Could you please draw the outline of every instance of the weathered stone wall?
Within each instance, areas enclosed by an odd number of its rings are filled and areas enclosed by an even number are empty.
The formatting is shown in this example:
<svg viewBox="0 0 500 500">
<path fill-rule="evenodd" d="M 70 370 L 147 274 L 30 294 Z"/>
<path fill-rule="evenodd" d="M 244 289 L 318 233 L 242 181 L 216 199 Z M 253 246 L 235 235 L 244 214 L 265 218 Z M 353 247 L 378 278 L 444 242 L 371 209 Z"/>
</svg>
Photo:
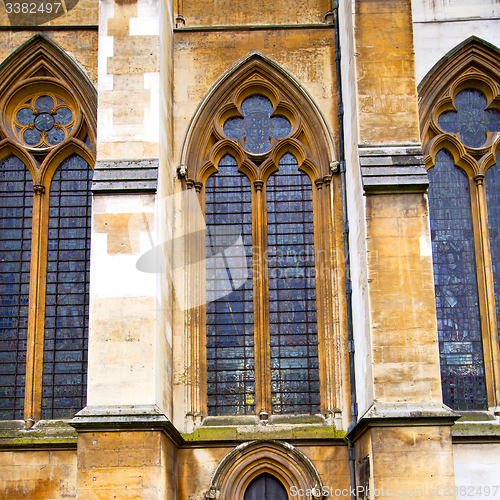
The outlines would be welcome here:
<svg viewBox="0 0 500 500">
<path fill-rule="evenodd" d="M 62 498 L 77 499 L 77 459 L 76 450 L 31 451 L 27 450 L 17 451 L 0 451 L 0 497 L 4 500 L 58 500 Z"/>
<path fill-rule="evenodd" d="M 367 246 L 369 254 L 368 274 L 371 304 L 374 399 L 380 402 L 441 402 L 441 389 L 430 236 L 426 198 L 421 194 L 385 195 L 368 196 L 366 202 Z"/>
<path fill-rule="evenodd" d="M 287 2 L 268 2 L 264 0 L 258 0 L 253 2 L 228 0 L 217 0 L 208 3 L 198 2 L 194 0 L 183 0 L 178 3 L 175 14 L 182 14 L 186 22 L 186 27 L 199 26 L 219 26 L 252 25 L 307 24 L 322 23 L 326 14 L 331 8 L 331 0 L 308 0 L 302 1 L 294 0 Z"/>
<path fill-rule="evenodd" d="M 355 20 L 354 25 L 357 55 L 356 60 L 358 98 L 359 143 L 406 143 L 419 141 L 418 117 L 414 68 L 413 31 L 410 1 L 394 2 L 384 0 L 376 1 L 359 1 L 355 3 Z"/>
<path fill-rule="evenodd" d="M 96 432 L 80 433 L 78 443 L 78 500 L 88 500 L 96 498 L 118 498 L 123 500 L 137 498 L 176 498 L 177 482 L 176 448 L 160 431 L 139 431 L 137 432 Z"/>
<path fill-rule="evenodd" d="M 196 448 L 187 448 L 179 450 L 178 455 L 179 484 L 178 499 L 203 500 L 207 491 L 216 468 L 226 455 L 232 450 L 234 446 L 202 447 Z M 350 484 L 348 454 L 347 446 L 338 445 L 334 446 L 326 444 L 324 445 L 301 445 L 297 446 L 316 467 L 325 488 L 332 489 L 348 490 Z"/>
</svg>

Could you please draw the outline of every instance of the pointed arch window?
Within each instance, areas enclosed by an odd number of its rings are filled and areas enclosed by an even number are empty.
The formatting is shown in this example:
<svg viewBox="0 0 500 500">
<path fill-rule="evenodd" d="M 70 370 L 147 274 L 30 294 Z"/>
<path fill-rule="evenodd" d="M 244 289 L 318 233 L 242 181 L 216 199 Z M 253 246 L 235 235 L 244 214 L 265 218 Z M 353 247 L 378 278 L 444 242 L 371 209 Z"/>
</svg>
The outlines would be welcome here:
<svg viewBox="0 0 500 500">
<path fill-rule="evenodd" d="M 218 275 L 210 261 L 197 275 L 204 276 L 198 292 L 206 294 L 206 306 L 186 312 L 186 343 L 189 359 L 206 359 L 206 373 L 201 362 L 187 381 L 186 416 L 257 415 L 264 419 L 273 414 L 333 414 L 341 405 L 341 388 L 342 358 L 336 350 L 335 341 L 341 345 L 339 323 L 335 321 L 334 310 L 342 308 L 343 293 L 336 289 L 332 278 L 337 268 L 335 245 L 341 241 L 341 228 L 334 223 L 333 210 L 340 209 L 330 169 L 333 150 L 320 115 L 302 91 L 258 55 L 254 55 L 212 93 L 211 100 L 202 107 L 188 135 L 183 156 L 189 172 L 183 183 L 186 189 L 195 188 L 205 212 L 208 235 L 208 258 L 221 250 L 209 238 L 227 224 L 237 229 L 242 238 L 248 275 L 244 285 L 234 290 L 226 282 L 227 293 L 211 302 Z M 220 259 L 221 276 L 230 276 L 234 261 Z"/>
<path fill-rule="evenodd" d="M 451 55 L 425 79 L 421 87 L 421 132 L 429 175 L 429 205 L 434 268 L 438 330 L 440 347 L 443 401 L 452 408 L 459 410 L 481 410 L 500 406 L 500 351 L 499 347 L 500 263 L 499 173 L 500 91 L 500 75 L 494 61 L 500 61 L 500 54 L 476 38 L 471 38 L 455 49 Z"/>
<path fill-rule="evenodd" d="M 9 58 L 0 67 L 0 83 L 3 89 L 3 97 L 0 104 L 0 255 L 0 418 L 34 421 L 44 418 L 69 418 L 86 404 L 86 362 L 88 318 L 88 278 L 90 251 L 91 178 L 94 160 L 96 95 L 92 85 L 57 46 L 43 37 L 36 36 L 19 49 L 18 61 L 28 61 L 29 68 L 14 65 Z"/>
</svg>

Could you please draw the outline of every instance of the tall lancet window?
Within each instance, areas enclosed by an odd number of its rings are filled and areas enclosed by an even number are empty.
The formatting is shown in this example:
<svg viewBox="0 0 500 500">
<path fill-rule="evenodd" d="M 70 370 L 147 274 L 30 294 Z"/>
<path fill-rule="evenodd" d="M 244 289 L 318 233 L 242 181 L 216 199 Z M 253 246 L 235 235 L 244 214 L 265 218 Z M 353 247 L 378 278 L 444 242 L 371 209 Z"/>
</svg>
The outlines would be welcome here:
<svg viewBox="0 0 500 500">
<path fill-rule="evenodd" d="M 253 309 L 252 252 L 252 224 L 251 187 L 248 178 L 237 170 L 237 163 L 231 155 L 225 155 L 219 163 L 219 171 L 208 179 L 205 189 L 205 202 L 207 233 L 207 247 L 206 274 L 208 299 L 223 296 L 212 301 L 208 300 L 206 310 L 208 415 L 242 415 L 255 413 L 254 314 Z M 241 287 L 233 291 L 234 257 L 225 254 L 226 249 L 236 243 L 230 238 L 234 235 L 241 235 L 249 277 Z"/>
<path fill-rule="evenodd" d="M 436 301 L 439 341 L 440 349 L 443 402 L 453 408 L 465 410 L 482 409 L 486 406 L 486 393 L 478 294 L 474 245 L 473 226 L 468 178 L 464 172 L 454 165 L 453 156 L 443 149 L 437 154 L 435 166 L 429 170 L 429 201 Z"/>
<path fill-rule="evenodd" d="M 0 419 L 23 419 L 26 365 L 31 247 L 32 210 L 33 206 L 33 184 L 31 175 L 22 161 L 15 156 L 9 156 L 0 165 Z"/>
<path fill-rule="evenodd" d="M 311 181 L 307 175 L 299 171 L 297 161 L 292 154 L 286 153 L 279 162 L 279 170 L 270 176 L 267 183 L 267 220 L 268 242 L 269 294 L 272 405 L 274 413 L 318 413 L 320 408 L 319 387 L 317 320 L 312 191 Z"/>
<path fill-rule="evenodd" d="M 429 202 L 442 382 L 443 402 L 455 410 L 483 410 L 500 406 L 500 356 L 499 333 L 500 307 L 500 184 L 498 145 L 498 134 L 500 130 L 500 78 L 498 53 L 477 39 L 472 39 L 458 47 L 426 76 L 420 90 L 421 135 L 429 178 Z M 464 58 L 468 61 L 466 70 L 463 64 Z"/>
<path fill-rule="evenodd" d="M 184 399 L 186 428 L 192 428 L 206 416 L 253 417 L 265 422 L 281 421 L 283 413 L 293 422 L 293 415 L 320 414 L 328 418 L 338 411 L 343 401 L 346 344 L 335 314 L 344 308 L 344 288 L 334 275 L 343 263 L 336 246 L 342 245 L 343 227 L 339 223 L 341 186 L 330 168 L 335 152 L 320 112 L 303 89 L 260 55 L 254 54 L 241 64 L 230 77 L 224 78 L 200 107 L 189 131 L 181 156 L 188 175 L 180 174 L 183 189 L 195 191 L 207 219 L 206 262 L 197 258 L 185 288 L 195 291 L 198 305 L 183 313 L 184 343 L 178 349 L 179 355 L 194 362 L 184 366 L 179 374 L 185 382 Z"/>
<path fill-rule="evenodd" d="M 40 36 L 35 36 L 18 49 L 14 65 L 9 59 L 0 65 L 0 83 L 3 87 L 0 111 L 0 264 L 0 419 L 26 420 L 28 428 L 41 419 L 69 419 L 86 404 L 91 202 L 91 181 L 93 173 L 97 95 L 94 86 L 67 55 L 52 42 Z"/>
</svg>

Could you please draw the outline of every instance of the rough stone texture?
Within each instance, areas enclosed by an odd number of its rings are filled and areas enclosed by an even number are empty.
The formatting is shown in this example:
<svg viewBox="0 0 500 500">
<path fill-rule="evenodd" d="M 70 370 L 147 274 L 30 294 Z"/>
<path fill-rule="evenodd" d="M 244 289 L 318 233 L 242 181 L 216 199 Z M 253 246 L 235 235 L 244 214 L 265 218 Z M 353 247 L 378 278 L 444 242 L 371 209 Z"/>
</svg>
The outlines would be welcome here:
<svg viewBox="0 0 500 500">
<path fill-rule="evenodd" d="M 98 159 L 158 158 L 159 154 L 159 25 L 159 4 L 157 0 L 150 2 L 146 0 L 115 2 L 104 0 L 101 4 L 101 12 L 99 20 L 99 92 L 98 129 Z"/>
<path fill-rule="evenodd" d="M 97 30 L 43 31 L 43 34 L 49 38 L 66 52 L 89 78 L 96 87 L 98 72 L 97 67 L 98 49 L 98 35 Z M 3 32 L 2 30 L 0 44 L 0 61 L 3 61 L 7 56 L 32 37 L 39 32 L 33 30 Z M 0 2 L 2 8 L 4 4 Z"/>
<path fill-rule="evenodd" d="M 117 498 L 126 500 L 136 498 L 150 499 L 176 498 L 177 482 L 176 450 L 173 444 L 159 431 L 139 432 L 89 432 L 79 434 L 78 453 L 78 500 L 88 500 L 98 498 Z"/>
<path fill-rule="evenodd" d="M 375 489 L 392 489 L 396 495 L 398 490 L 411 490 L 412 494 L 406 496 L 417 496 L 423 499 L 439 497 L 446 498 L 450 496 L 445 493 L 445 487 L 454 488 L 453 456 L 450 432 L 450 428 L 443 426 L 416 426 L 414 427 L 377 427 L 370 430 L 370 442 L 372 479 L 371 486 Z M 421 494 L 413 493 L 414 490 L 421 490 Z M 431 492 L 437 489 L 436 493 Z"/>
<path fill-rule="evenodd" d="M 77 457 L 76 450 L 67 450 L 37 451 L 21 450 L 19 451 L 0 451 L 0 497 L 4 500 L 50 500 L 77 499 Z"/>
<path fill-rule="evenodd" d="M 366 202 L 366 215 L 368 259 L 368 273 L 371 307 L 371 325 L 374 389 L 374 399 L 381 402 L 441 402 L 440 372 L 431 249 L 427 203 L 424 194 L 368 196 Z"/>
<path fill-rule="evenodd" d="M 385 0 L 355 2 L 355 39 L 357 56 L 356 60 L 358 95 L 359 143 L 403 143 L 419 141 L 418 117 L 414 68 L 413 35 L 411 17 L 411 4 L 409 0 L 394 2 Z"/>
<path fill-rule="evenodd" d="M 284 24 L 308 24 L 324 22 L 325 15 L 331 8 L 331 2 L 327 0 L 306 0 L 300 2 L 296 0 L 283 3 L 277 2 L 268 2 L 264 0 L 259 0 L 252 2 L 237 2 L 230 0 L 214 0 L 207 9 L 207 4 L 193 0 L 183 0 L 181 9 L 186 23 L 186 27 L 199 26 L 261 25 Z"/>
</svg>

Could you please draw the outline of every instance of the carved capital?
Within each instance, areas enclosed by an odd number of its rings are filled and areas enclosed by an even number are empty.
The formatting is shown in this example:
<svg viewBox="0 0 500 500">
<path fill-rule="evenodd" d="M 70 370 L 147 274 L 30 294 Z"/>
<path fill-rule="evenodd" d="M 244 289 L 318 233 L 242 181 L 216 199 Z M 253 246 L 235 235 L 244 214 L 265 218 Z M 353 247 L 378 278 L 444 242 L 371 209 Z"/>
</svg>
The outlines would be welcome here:
<svg viewBox="0 0 500 500">
<path fill-rule="evenodd" d="M 264 182 L 261 180 L 255 180 L 254 183 L 253 183 L 256 190 L 257 191 L 262 191 Z"/>
<path fill-rule="evenodd" d="M 39 184 L 35 184 L 34 186 L 33 184 L 33 192 L 38 195 L 43 195 L 45 192 L 45 186 Z"/>
</svg>

